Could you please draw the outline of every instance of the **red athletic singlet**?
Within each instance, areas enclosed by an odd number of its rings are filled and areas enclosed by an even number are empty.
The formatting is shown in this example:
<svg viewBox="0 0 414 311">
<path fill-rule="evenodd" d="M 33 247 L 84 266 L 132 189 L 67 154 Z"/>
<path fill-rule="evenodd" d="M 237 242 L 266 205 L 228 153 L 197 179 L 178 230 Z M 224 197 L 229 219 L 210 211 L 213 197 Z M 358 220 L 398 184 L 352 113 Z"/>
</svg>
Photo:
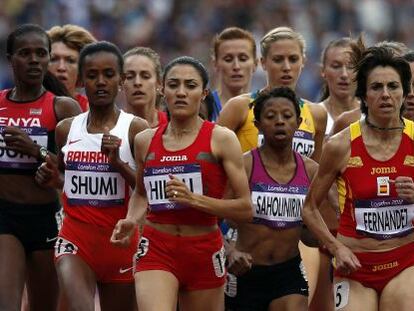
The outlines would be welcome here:
<svg viewBox="0 0 414 311">
<path fill-rule="evenodd" d="M 387 161 L 377 161 L 369 155 L 363 141 L 359 121 L 350 125 L 351 139 L 351 155 L 345 171 L 337 180 L 341 214 L 338 232 L 343 235 L 358 238 L 371 237 L 377 239 L 388 239 L 406 235 L 414 231 L 412 223 L 414 216 L 414 205 L 398 197 L 395 188 L 395 184 L 389 181 L 399 176 L 414 176 L 414 147 L 413 143 L 414 135 L 413 122 L 405 119 L 405 128 L 403 132 L 400 145 L 396 153 Z"/>
<path fill-rule="evenodd" d="M 37 100 L 26 102 L 17 102 L 8 99 L 9 90 L 0 91 L 0 171 L 13 174 L 33 174 L 39 165 L 38 159 L 6 149 L 3 139 L 3 132 L 6 126 L 18 127 L 29 135 L 32 140 L 39 145 L 46 147 L 51 151 L 55 152 L 54 132 L 57 122 L 54 107 L 54 101 L 55 95 L 50 92 L 46 91 Z"/>
<path fill-rule="evenodd" d="M 167 124 L 168 122 L 167 114 L 166 113 L 162 111 L 158 111 L 157 113 L 158 117 L 158 122 L 157 127 L 158 127 L 164 124 Z"/>
<path fill-rule="evenodd" d="M 77 94 L 75 98 L 79 104 L 82 111 L 82 112 L 86 112 L 89 108 L 89 104 L 88 99 L 87 97 L 81 94 Z"/>
<path fill-rule="evenodd" d="M 203 212 L 202 212 L 188 206 L 179 205 L 168 200 L 165 193 L 166 182 L 170 180 L 169 173 L 183 180 L 192 192 L 216 198 L 222 198 L 227 179 L 222 166 L 212 154 L 211 147 L 211 142 L 212 132 L 215 125 L 205 120 L 195 140 L 191 145 L 184 149 L 176 151 L 169 151 L 164 148 L 162 138 L 168 124 L 161 125 L 156 131 L 150 145 L 146 159 L 144 171 L 144 182 L 150 209 L 147 219 L 156 223 L 209 226 L 217 223 L 217 217 Z"/>
</svg>

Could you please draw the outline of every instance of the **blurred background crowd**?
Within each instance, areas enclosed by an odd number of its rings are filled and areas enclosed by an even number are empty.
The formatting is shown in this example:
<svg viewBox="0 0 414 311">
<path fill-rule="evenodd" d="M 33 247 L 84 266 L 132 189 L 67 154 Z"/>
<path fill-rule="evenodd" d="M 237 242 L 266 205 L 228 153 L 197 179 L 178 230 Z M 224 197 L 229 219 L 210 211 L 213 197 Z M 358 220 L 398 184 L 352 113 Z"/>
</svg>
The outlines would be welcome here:
<svg viewBox="0 0 414 311">
<path fill-rule="evenodd" d="M 9 67 L 5 55 L 5 43 L 7 36 L 19 23 L 36 23 L 47 29 L 55 25 L 61 25 L 69 23 L 80 25 L 91 31 L 97 39 L 110 41 L 118 45 L 123 52 L 134 46 L 149 46 L 159 53 L 164 64 L 174 57 L 180 55 L 190 55 L 201 59 L 206 65 L 210 65 L 210 45 L 214 34 L 229 26 L 238 26 L 253 32 L 258 41 L 269 30 L 278 26 L 286 25 L 303 34 L 307 43 L 307 62 L 298 85 L 298 93 L 302 97 L 317 101 L 320 94 L 319 60 L 321 51 L 329 40 L 343 36 L 356 36 L 363 30 L 368 44 L 384 40 L 403 41 L 410 49 L 414 48 L 414 37 L 411 32 L 414 28 L 414 0 L 408 0 L 181 0 L 0 0 L 0 42 L 2 49 L 0 60 L 0 89 L 11 86 Z M 253 90 L 264 85 L 264 73 L 259 69 L 255 75 L 253 82 Z"/>
</svg>

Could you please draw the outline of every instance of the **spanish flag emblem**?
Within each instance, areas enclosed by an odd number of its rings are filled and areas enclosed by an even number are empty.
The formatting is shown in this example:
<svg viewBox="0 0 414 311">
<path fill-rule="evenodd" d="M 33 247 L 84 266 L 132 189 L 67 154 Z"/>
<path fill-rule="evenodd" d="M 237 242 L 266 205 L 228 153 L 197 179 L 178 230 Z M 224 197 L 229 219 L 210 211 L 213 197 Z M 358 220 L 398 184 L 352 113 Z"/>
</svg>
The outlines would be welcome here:
<svg viewBox="0 0 414 311">
<path fill-rule="evenodd" d="M 388 186 L 386 185 L 381 185 L 380 184 L 379 189 L 380 194 L 386 194 L 388 190 Z"/>
<path fill-rule="evenodd" d="M 380 196 L 388 196 L 390 193 L 389 177 L 381 176 L 383 177 L 377 177 L 377 195 Z"/>
</svg>

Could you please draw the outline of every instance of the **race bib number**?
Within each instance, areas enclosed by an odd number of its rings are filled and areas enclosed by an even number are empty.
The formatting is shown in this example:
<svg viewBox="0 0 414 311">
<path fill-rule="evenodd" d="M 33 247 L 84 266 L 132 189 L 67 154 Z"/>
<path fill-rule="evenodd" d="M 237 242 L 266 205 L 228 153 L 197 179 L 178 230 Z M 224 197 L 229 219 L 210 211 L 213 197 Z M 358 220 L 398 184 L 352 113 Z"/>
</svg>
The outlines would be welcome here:
<svg viewBox="0 0 414 311">
<path fill-rule="evenodd" d="M 12 150 L 7 149 L 4 139 L 4 131 L 5 127 L 0 126 L 0 168 L 25 169 L 25 170 L 32 169 L 36 169 L 38 165 L 38 160 L 35 158 L 28 155 L 22 154 Z M 38 145 L 43 146 L 47 148 L 48 142 L 47 129 L 40 127 L 20 127 L 20 129 L 27 133 L 31 140 Z"/>
<path fill-rule="evenodd" d="M 227 273 L 225 286 L 224 289 L 225 295 L 226 295 L 233 298 L 237 296 L 237 277 L 234 275 L 230 273 Z"/>
<path fill-rule="evenodd" d="M 222 247 L 219 251 L 215 252 L 212 256 L 212 261 L 215 273 L 215 275 L 219 278 L 224 276 L 226 272 L 225 267 L 225 250 L 223 245 Z"/>
<path fill-rule="evenodd" d="M 55 214 L 55 218 L 57 226 L 58 231 L 60 231 L 61 227 L 62 227 L 64 215 L 63 208 L 60 208 Z"/>
<path fill-rule="evenodd" d="M 237 241 L 238 236 L 238 232 L 236 228 L 234 228 L 230 227 L 225 236 L 225 238 L 227 241 L 231 241 L 233 242 Z"/>
<path fill-rule="evenodd" d="M 55 245 L 55 257 L 60 257 L 58 256 L 70 254 L 73 255 L 77 254 L 78 250 L 78 247 L 73 243 L 61 237 L 58 237 L 58 238 Z"/>
<path fill-rule="evenodd" d="M 337 283 L 334 286 L 334 292 L 335 306 L 335 310 L 339 310 L 343 308 L 348 304 L 349 294 L 349 283 L 348 281 L 345 281 Z"/>
<path fill-rule="evenodd" d="M 409 203 L 402 199 L 396 198 L 387 198 L 385 199 L 359 200 L 355 200 L 355 216 L 357 225 L 356 229 L 358 232 L 377 239 L 388 239 L 406 235 L 414 231 L 412 222 L 414 218 L 414 205 Z"/>
<path fill-rule="evenodd" d="M 273 228 L 291 228 L 302 224 L 302 210 L 308 187 L 298 186 L 273 185 L 261 184 L 255 184 L 252 188 L 251 198 L 253 203 L 253 211 L 254 223 L 263 224 Z"/>
<path fill-rule="evenodd" d="M 70 205 L 87 205 L 97 207 L 102 207 L 118 205 L 123 205 L 125 198 L 125 180 L 121 175 L 121 174 L 113 170 L 109 164 L 73 162 L 66 163 L 64 190 Z"/>
<path fill-rule="evenodd" d="M 258 143 L 257 147 L 261 147 L 264 143 L 264 135 L 261 133 L 259 133 L 258 136 Z"/>
<path fill-rule="evenodd" d="M 305 131 L 299 130 L 297 130 L 294 134 L 292 146 L 292 149 L 302 155 L 309 157 L 311 157 L 314 151 L 315 147 L 315 142 L 313 137 L 311 133 Z"/>
<path fill-rule="evenodd" d="M 144 169 L 144 183 L 147 194 L 147 196 L 151 211 L 159 211 L 184 208 L 184 206 L 170 201 L 167 197 L 165 190 L 167 183 L 170 179 L 169 175 L 171 174 L 184 182 L 191 192 L 198 194 L 203 194 L 203 189 L 201 171 L 200 165 L 196 164 L 186 164 L 182 165 L 178 165 L 162 167 L 153 167 Z"/>
<path fill-rule="evenodd" d="M 299 268 L 302 276 L 307 283 L 308 283 L 308 281 L 306 269 L 304 264 L 302 260 L 301 261 L 299 265 Z"/>
<path fill-rule="evenodd" d="M 135 257 L 136 255 L 136 260 L 137 260 L 142 257 L 144 257 L 147 253 L 149 249 L 149 241 L 147 238 L 143 237 L 141 237 L 139 241 L 137 251 Z"/>
<path fill-rule="evenodd" d="M 149 248 L 149 240 L 143 236 L 142 236 L 139 241 L 137 249 L 137 252 L 134 254 L 133 259 L 134 257 L 133 270 L 133 274 L 135 274 L 138 263 L 140 258 L 144 257 L 148 252 Z"/>
</svg>

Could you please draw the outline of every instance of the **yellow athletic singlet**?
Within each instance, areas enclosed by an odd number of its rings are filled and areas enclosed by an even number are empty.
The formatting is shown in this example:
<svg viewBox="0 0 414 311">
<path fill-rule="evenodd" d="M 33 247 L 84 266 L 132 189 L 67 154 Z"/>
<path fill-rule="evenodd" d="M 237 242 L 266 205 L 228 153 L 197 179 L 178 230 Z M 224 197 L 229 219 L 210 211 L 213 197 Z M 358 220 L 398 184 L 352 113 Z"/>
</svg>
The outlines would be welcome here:
<svg viewBox="0 0 414 311">
<path fill-rule="evenodd" d="M 314 151 L 315 147 L 315 139 L 314 141 L 315 133 L 315 127 L 314 120 L 309 107 L 310 103 L 302 99 L 300 105 L 302 122 L 301 123 L 298 130 L 295 132 L 292 146 L 293 150 L 307 157 L 311 157 Z"/>
<path fill-rule="evenodd" d="M 241 145 L 243 153 L 249 151 L 258 146 L 258 137 L 259 133 L 257 128 L 255 127 L 254 122 L 253 106 L 249 108 L 247 117 L 244 123 L 236 132 L 236 134 Z M 250 99 L 248 106 L 255 100 L 259 93 L 259 91 L 255 91 L 257 92 L 250 93 Z"/>
<path fill-rule="evenodd" d="M 310 157 L 313 153 L 315 146 L 314 135 L 315 137 L 315 126 L 313 117 L 309 108 L 310 103 L 302 99 L 301 98 L 300 103 L 301 116 L 302 120 L 298 130 L 294 134 L 292 149 L 303 155 Z M 246 152 L 261 145 L 263 142 L 263 137 L 255 126 L 254 121 L 253 106 L 248 110 L 248 115 L 243 125 L 236 133 L 242 148 L 242 152 Z M 251 95 L 249 104 L 254 101 L 257 96 L 258 92 L 251 93 Z"/>
</svg>

